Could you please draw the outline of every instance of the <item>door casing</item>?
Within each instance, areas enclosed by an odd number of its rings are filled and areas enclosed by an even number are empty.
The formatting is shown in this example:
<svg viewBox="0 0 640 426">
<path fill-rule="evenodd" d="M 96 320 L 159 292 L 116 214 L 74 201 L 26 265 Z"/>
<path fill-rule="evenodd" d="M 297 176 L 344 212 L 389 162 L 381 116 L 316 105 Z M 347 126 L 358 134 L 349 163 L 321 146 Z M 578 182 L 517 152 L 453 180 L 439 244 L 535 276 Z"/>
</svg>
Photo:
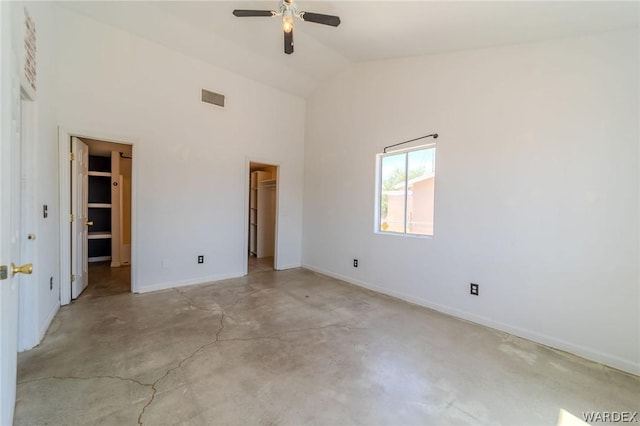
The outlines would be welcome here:
<svg viewBox="0 0 640 426">
<path fill-rule="evenodd" d="M 274 251 L 273 270 L 279 270 L 278 255 L 279 219 L 280 192 L 281 166 L 280 162 L 269 159 L 246 157 L 245 162 L 244 209 L 244 236 L 243 253 L 244 275 L 248 274 L 248 255 L 247 243 L 249 239 L 249 196 L 251 177 L 251 163 L 257 163 L 264 164 L 275 167 L 277 171 L 276 190 L 275 224 L 274 235 Z"/>
<path fill-rule="evenodd" d="M 136 140 L 131 138 L 110 135 L 106 135 L 98 131 L 74 130 L 70 127 L 58 126 L 59 167 L 59 198 L 60 220 L 60 305 L 70 304 L 71 298 L 71 224 L 70 220 L 71 210 L 71 163 L 70 159 L 71 145 L 70 140 L 74 137 L 98 140 L 132 146 L 131 209 L 131 293 L 138 293 L 137 232 L 137 165 Z"/>
</svg>

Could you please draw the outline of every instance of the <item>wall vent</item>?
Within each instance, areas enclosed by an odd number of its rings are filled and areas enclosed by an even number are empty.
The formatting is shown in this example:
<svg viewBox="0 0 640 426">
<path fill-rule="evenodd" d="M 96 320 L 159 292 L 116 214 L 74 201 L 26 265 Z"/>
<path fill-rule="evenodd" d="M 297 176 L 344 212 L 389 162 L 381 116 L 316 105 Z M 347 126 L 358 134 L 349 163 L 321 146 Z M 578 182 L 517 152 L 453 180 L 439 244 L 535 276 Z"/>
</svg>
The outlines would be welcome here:
<svg viewBox="0 0 640 426">
<path fill-rule="evenodd" d="M 221 94 L 202 89 L 202 102 L 203 102 L 215 105 L 222 107 L 224 107 L 225 101 L 225 96 Z"/>
</svg>

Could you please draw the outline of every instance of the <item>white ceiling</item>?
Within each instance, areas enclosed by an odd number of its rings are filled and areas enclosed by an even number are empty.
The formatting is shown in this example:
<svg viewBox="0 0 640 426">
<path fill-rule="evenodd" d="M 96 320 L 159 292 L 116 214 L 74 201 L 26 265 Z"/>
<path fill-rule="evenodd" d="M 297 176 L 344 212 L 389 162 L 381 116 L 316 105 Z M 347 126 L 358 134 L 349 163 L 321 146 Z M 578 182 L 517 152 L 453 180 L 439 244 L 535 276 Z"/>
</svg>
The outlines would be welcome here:
<svg viewBox="0 0 640 426">
<path fill-rule="evenodd" d="M 232 9 L 277 9 L 278 0 L 263 1 L 160 1 L 106 2 L 100 1 L 62 2 L 65 7 L 107 24 L 121 28 L 233 72 L 300 96 L 306 96 L 314 90 L 318 83 L 355 62 L 423 55 L 575 36 L 621 29 L 638 28 L 640 24 L 640 2 L 634 1 L 362 1 L 313 1 L 297 0 L 298 9 L 341 16 L 342 24 L 336 28 L 296 20 L 294 29 L 295 51 L 293 55 L 284 55 L 280 18 L 238 18 L 232 15 Z"/>
</svg>

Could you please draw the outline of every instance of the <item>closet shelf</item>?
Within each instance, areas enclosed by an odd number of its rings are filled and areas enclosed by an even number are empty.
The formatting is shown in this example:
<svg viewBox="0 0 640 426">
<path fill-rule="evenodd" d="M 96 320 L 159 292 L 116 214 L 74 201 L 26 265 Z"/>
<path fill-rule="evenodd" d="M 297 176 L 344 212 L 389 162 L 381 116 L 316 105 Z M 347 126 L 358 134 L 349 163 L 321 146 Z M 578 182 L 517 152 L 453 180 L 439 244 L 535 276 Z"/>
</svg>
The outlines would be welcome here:
<svg viewBox="0 0 640 426">
<path fill-rule="evenodd" d="M 112 176 L 111 172 L 103 172 L 93 171 L 89 171 L 88 174 L 90 176 L 110 177 Z"/>
<path fill-rule="evenodd" d="M 110 208 L 113 206 L 109 203 L 88 203 L 88 208 Z"/>
<path fill-rule="evenodd" d="M 91 233 L 93 232 L 89 232 L 88 235 L 88 239 L 107 239 L 111 238 L 111 233 L 103 232 L 97 232 Z"/>
</svg>

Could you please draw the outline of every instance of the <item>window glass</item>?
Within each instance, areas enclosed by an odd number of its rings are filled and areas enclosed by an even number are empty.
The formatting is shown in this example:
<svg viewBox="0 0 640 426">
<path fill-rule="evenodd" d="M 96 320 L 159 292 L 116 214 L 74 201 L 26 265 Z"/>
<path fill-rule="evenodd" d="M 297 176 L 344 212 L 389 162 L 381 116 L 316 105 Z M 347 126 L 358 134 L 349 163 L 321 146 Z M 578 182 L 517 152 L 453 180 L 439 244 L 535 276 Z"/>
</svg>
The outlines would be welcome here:
<svg viewBox="0 0 640 426">
<path fill-rule="evenodd" d="M 380 157 L 379 170 L 380 182 L 378 183 L 379 205 L 378 232 L 398 233 L 418 235 L 433 235 L 434 221 L 434 192 L 435 170 L 435 145 L 402 152 L 384 155 Z"/>
<path fill-rule="evenodd" d="M 406 232 L 412 234 L 429 235 L 433 235 L 434 187 L 434 155 L 435 151 L 434 148 L 408 152 L 407 193 L 406 226 Z"/>
<path fill-rule="evenodd" d="M 404 186 L 406 179 L 406 153 L 384 156 L 381 161 L 381 186 L 380 209 L 380 230 L 387 232 L 397 232 L 404 233 L 405 199 L 406 196 Z"/>
</svg>

